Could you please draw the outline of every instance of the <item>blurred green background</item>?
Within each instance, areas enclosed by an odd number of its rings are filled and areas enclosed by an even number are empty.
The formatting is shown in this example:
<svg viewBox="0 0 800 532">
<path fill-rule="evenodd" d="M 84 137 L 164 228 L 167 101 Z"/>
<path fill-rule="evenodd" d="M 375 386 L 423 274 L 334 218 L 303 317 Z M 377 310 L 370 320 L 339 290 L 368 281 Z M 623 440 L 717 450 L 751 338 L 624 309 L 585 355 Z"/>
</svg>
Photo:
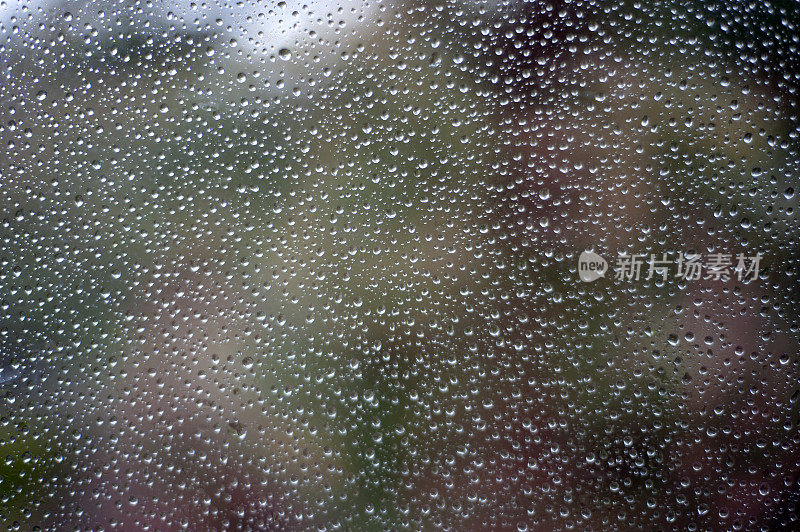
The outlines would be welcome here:
<svg viewBox="0 0 800 532">
<path fill-rule="evenodd" d="M 793 1 L 759 3 L 641 2 L 558 2 L 259 3 L 234 5 L 129 3 L 0 3 L 2 242 L 0 249 L 0 519 L 8 529 L 48 529 L 631 530 L 788 529 L 795 525 L 799 495 L 797 213 L 800 5 Z M 589 248 L 611 260 L 619 253 L 762 253 L 761 278 L 751 281 L 578 280 L 577 256 Z"/>
</svg>

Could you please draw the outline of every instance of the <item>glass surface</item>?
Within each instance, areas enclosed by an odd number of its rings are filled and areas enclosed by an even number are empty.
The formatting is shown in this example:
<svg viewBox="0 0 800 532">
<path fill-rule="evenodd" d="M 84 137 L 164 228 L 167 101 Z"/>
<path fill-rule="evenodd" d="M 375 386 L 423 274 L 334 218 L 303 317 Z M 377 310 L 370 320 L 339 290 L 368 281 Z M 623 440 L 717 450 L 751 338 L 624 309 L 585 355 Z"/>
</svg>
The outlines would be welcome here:
<svg viewBox="0 0 800 532">
<path fill-rule="evenodd" d="M 800 4 L 795 0 L 710 2 L 700 1 L 244 1 L 240 2 L 0 0 L 0 523 L 4 529 L 181 530 L 788 530 L 800 528 L 800 360 L 800 230 L 796 190 L 800 170 Z"/>
</svg>

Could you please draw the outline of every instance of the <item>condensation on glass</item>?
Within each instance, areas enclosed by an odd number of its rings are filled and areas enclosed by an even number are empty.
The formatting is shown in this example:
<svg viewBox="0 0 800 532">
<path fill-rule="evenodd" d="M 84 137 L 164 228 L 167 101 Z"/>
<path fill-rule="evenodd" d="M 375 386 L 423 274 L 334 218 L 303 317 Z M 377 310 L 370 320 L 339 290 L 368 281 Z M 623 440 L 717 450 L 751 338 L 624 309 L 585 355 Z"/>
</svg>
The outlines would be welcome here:
<svg viewBox="0 0 800 532">
<path fill-rule="evenodd" d="M 788 530 L 800 527 L 799 322 L 797 183 L 800 171 L 800 4 L 795 0 L 709 2 L 695 1 L 250 1 L 246 2 L 1 0 L 0 15 L 0 520 L 6 529 L 178 530 Z"/>
</svg>

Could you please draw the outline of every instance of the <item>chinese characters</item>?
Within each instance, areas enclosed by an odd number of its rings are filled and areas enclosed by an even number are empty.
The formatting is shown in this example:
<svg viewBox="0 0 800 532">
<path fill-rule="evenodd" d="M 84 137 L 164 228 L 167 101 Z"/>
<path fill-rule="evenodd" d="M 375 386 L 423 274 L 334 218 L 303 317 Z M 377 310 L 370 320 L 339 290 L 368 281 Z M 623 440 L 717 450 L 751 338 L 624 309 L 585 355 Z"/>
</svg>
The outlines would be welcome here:
<svg viewBox="0 0 800 532">
<path fill-rule="evenodd" d="M 677 279 L 689 281 L 698 280 L 727 281 L 735 277 L 738 281 L 747 282 L 757 279 L 759 274 L 762 256 L 759 252 L 754 256 L 747 256 L 741 253 L 736 255 L 720 253 L 702 254 L 681 252 L 676 254 L 666 253 L 645 255 L 639 254 L 622 254 L 617 257 L 615 264 L 615 280 L 638 280 L 642 278 L 649 280 L 654 278 L 666 281 L 671 274 Z"/>
</svg>

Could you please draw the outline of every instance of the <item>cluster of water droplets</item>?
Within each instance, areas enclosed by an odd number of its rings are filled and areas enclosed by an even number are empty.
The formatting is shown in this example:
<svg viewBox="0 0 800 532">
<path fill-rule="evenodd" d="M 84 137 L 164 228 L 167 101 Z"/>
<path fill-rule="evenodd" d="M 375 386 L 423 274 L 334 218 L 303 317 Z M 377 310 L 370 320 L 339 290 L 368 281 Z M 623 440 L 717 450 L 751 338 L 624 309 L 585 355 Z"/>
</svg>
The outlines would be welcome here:
<svg viewBox="0 0 800 532">
<path fill-rule="evenodd" d="M 607 530 L 785 529 L 798 526 L 798 234 L 795 187 L 799 171 L 800 7 L 795 0 L 754 3 L 541 1 L 305 2 L 65 2 L 4 0 L 0 6 L 0 519 L 10 529 Z M 577 259 L 587 248 L 613 264 L 620 254 L 761 254 L 761 270 L 750 280 L 650 276 L 580 281 Z"/>
</svg>

